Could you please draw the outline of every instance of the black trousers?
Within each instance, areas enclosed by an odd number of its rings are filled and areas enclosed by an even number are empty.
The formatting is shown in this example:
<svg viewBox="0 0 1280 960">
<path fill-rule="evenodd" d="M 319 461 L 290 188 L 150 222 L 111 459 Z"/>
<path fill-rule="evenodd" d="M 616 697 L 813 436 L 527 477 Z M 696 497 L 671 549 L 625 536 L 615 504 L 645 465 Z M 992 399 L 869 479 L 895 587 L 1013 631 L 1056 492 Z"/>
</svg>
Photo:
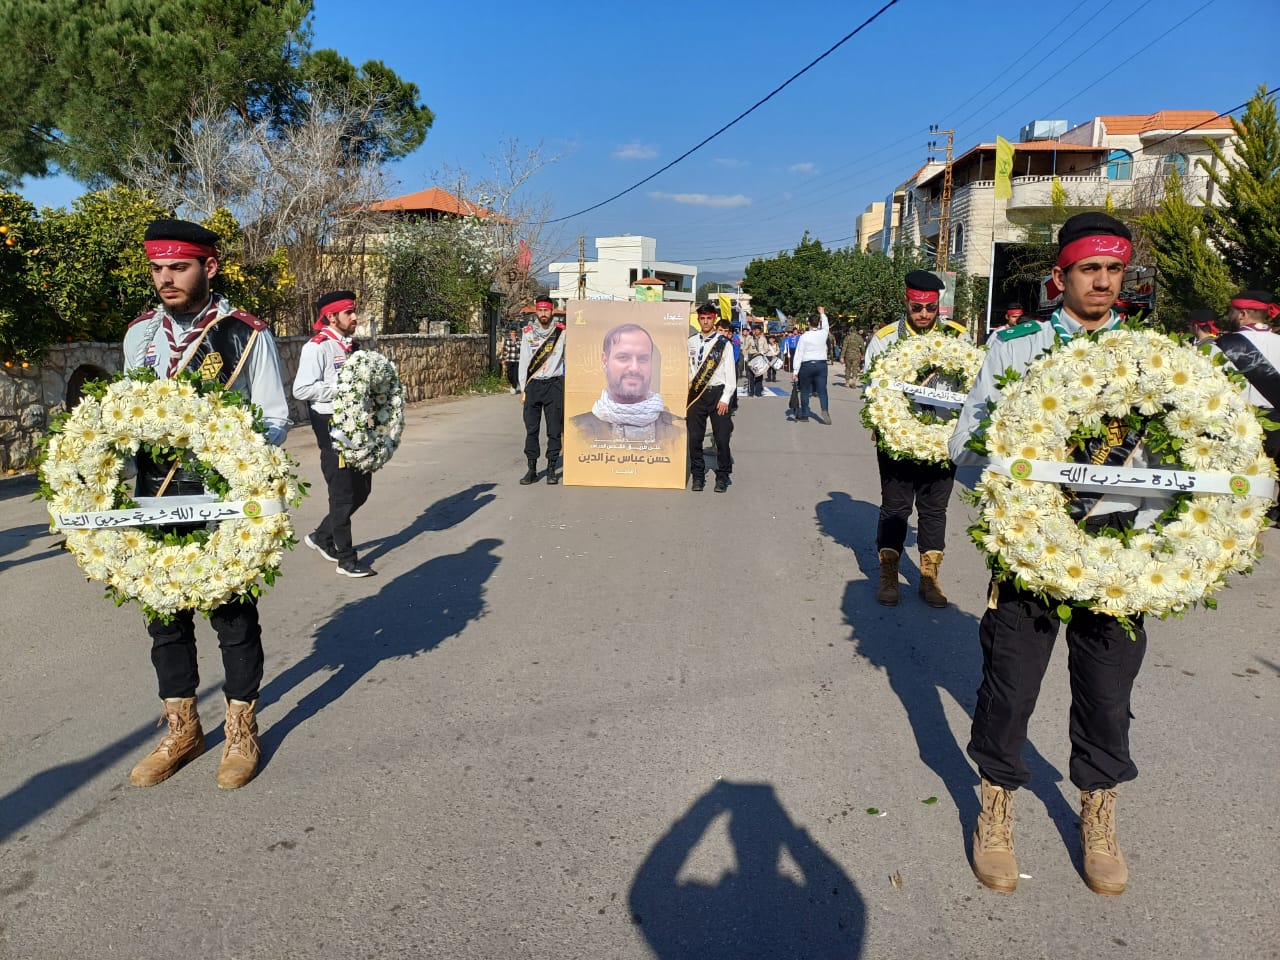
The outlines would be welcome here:
<svg viewBox="0 0 1280 960">
<path fill-rule="evenodd" d="M 322 546 L 332 546 L 339 562 L 356 560 L 356 553 L 352 540 L 351 517 L 367 500 L 371 492 L 372 474 L 339 465 L 339 456 L 333 447 L 330 431 L 330 416 L 310 410 L 310 420 L 319 445 L 321 468 L 328 492 L 328 513 L 313 532 L 313 538 Z"/>
<path fill-rule="evenodd" d="M 705 391 L 689 409 L 687 421 L 690 470 L 694 479 L 704 479 L 706 472 L 703 444 L 709 419 L 717 454 L 716 478 L 728 479 L 732 471 L 732 458 L 730 448 L 730 439 L 733 428 L 732 416 L 727 412 L 722 415 L 717 412 L 717 407 L 721 400 L 724 386 L 716 386 Z"/>
<path fill-rule="evenodd" d="M 523 416 L 526 429 L 525 456 L 530 463 L 534 463 L 540 455 L 540 432 L 542 422 L 545 418 L 547 439 L 547 460 L 549 469 L 554 469 L 560 458 L 564 416 L 564 377 L 554 377 L 543 379 L 531 379 L 527 382 L 523 407 Z"/>
<path fill-rule="evenodd" d="M 1023 758 L 1027 729 L 1058 632 L 1059 622 L 1049 615 L 1049 608 L 1033 594 L 1018 590 L 1010 581 L 998 584 L 996 605 L 982 616 L 979 633 L 983 656 L 983 677 L 978 695 L 967 752 L 983 776 L 996 785 L 1013 789 L 1027 784 L 1030 774 Z M 1135 778 L 1138 771 L 1129 754 L 1130 695 L 1148 643 L 1141 619 L 1136 618 L 1136 638 L 1132 640 L 1114 618 L 1077 609 L 1066 629 L 1071 697 L 1069 728 L 1071 747 L 1069 774 L 1071 782 L 1081 790 L 1109 789 Z"/>
<path fill-rule="evenodd" d="M 251 702 L 257 698 L 263 673 L 264 658 L 256 599 L 249 598 L 243 601 L 234 600 L 212 610 L 209 618 L 218 638 L 224 666 L 224 693 L 227 698 Z M 183 698 L 195 696 L 199 683 L 193 611 L 185 610 L 177 613 L 168 625 L 155 620 L 147 622 L 147 631 L 152 640 L 151 658 L 157 675 L 160 698 Z"/>
<path fill-rule="evenodd" d="M 506 376 L 512 389 L 516 389 L 518 386 L 519 365 L 518 361 L 506 361 L 505 366 Z"/>
<path fill-rule="evenodd" d="M 946 511 L 954 483 L 955 468 L 953 464 L 939 465 L 910 460 L 895 460 L 877 447 L 877 453 L 881 490 L 881 500 L 876 541 L 878 549 L 893 549 L 899 553 L 903 551 L 910 516 L 914 507 L 917 513 L 917 539 L 920 552 L 945 549 Z"/>
<path fill-rule="evenodd" d="M 748 385 L 748 395 L 754 397 L 763 396 L 763 391 L 764 375 L 757 375 L 748 365 L 747 369 Z"/>
</svg>

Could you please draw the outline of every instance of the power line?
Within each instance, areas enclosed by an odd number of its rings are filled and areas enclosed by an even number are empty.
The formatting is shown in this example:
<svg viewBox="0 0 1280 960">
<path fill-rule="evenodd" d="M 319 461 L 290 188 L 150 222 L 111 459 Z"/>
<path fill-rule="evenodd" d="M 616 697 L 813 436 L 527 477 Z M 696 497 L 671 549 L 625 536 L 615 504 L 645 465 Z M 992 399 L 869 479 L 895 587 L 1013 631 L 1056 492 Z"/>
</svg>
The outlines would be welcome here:
<svg viewBox="0 0 1280 960">
<path fill-rule="evenodd" d="M 889 0 L 874 14 L 816 58 L 764 97 L 713 133 L 652 174 L 605 200 L 566 216 L 546 222 L 550 224 L 566 221 L 604 206 L 618 199 L 657 177 L 682 161 L 748 116 L 851 39 L 876 20 L 900 0 Z"/>
</svg>

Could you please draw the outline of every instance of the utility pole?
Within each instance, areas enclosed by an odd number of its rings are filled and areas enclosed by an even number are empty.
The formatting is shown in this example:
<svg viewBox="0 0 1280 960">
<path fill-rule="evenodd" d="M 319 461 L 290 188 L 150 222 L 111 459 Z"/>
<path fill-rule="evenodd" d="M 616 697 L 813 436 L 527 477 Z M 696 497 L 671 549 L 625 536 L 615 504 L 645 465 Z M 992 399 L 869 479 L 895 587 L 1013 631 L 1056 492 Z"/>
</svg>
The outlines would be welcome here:
<svg viewBox="0 0 1280 960">
<path fill-rule="evenodd" d="M 585 251 L 585 236 L 579 236 L 579 246 L 577 296 L 577 300 L 586 300 L 586 294 Z"/>
<path fill-rule="evenodd" d="M 954 129 L 940 130 L 937 125 L 930 125 L 930 134 L 947 134 L 942 192 L 940 202 L 939 230 L 935 253 L 935 266 L 940 272 L 947 269 L 950 240 L 949 233 L 952 193 L 952 170 Z M 933 153 L 938 149 L 938 142 L 933 140 L 929 142 L 929 161 L 934 160 Z"/>
</svg>

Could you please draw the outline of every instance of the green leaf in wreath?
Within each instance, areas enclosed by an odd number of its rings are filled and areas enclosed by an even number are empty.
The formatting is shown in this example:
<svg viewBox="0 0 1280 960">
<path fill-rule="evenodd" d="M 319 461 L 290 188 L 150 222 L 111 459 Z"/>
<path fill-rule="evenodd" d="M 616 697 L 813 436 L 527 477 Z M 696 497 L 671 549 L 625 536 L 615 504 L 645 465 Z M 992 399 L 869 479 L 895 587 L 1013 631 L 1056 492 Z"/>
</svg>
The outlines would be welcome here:
<svg viewBox="0 0 1280 960">
<path fill-rule="evenodd" d="M 1057 605 L 1056 613 L 1059 620 L 1064 623 L 1069 623 L 1072 617 L 1073 609 L 1070 605 L 1064 603 Z"/>
</svg>

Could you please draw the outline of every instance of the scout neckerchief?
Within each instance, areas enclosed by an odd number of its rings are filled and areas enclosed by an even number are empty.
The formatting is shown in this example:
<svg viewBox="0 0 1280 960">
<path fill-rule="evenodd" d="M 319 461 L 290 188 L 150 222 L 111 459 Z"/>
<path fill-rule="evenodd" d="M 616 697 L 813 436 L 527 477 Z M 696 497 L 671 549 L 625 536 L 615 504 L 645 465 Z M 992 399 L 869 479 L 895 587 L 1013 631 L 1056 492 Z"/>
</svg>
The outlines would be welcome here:
<svg viewBox="0 0 1280 960">
<path fill-rule="evenodd" d="M 545 338 L 540 346 L 531 358 L 525 380 L 531 379 L 545 364 L 553 353 L 563 326 L 554 322 L 552 332 Z"/>
<path fill-rule="evenodd" d="M 720 361 L 729 340 L 718 333 L 712 335 L 712 338 L 703 337 L 698 356 L 700 365 L 691 380 L 688 393 L 687 408 L 692 406 L 707 389 Z"/>
<path fill-rule="evenodd" d="M 1088 463 L 1098 466 L 1124 467 L 1129 464 L 1143 438 L 1144 431 L 1133 429 L 1116 417 L 1106 422 L 1105 436 L 1086 438 L 1079 447 L 1074 447 L 1067 451 L 1068 460 L 1077 463 Z M 1090 516 L 1105 495 L 1098 493 L 1081 493 L 1064 485 L 1063 490 L 1066 495 L 1068 512 L 1074 522 L 1078 522 Z M 1062 312 L 1059 308 L 1050 316 L 1050 323 L 1059 342 L 1066 343 L 1078 335 L 1067 330 L 1062 318 Z M 1107 320 L 1098 330 L 1112 328 L 1121 318 L 1112 310 Z"/>
<path fill-rule="evenodd" d="M 172 378 L 176 373 L 189 348 L 198 341 L 202 339 L 211 320 L 215 319 L 217 315 L 218 297 L 213 296 L 208 304 L 198 314 L 188 332 L 184 334 L 180 341 L 177 337 L 170 315 L 166 309 L 162 315 L 162 324 L 170 349 L 170 355 L 166 376 Z"/>
<path fill-rule="evenodd" d="M 1280 408 L 1280 373 L 1266 358 L 1249 339 L 1239 332 L 1232 332 L 1219 335 L 1215 343 L 1231 363 L 1270 404 L 1274 408 Z"/>
<path fill-rule="evenodd" d="M 354 339 L 344 336 L 329 325 L 325 325 L 318 333 L 319 336 L 323 336 L 337 343 L 342 350 L 347 354 L 351 353 L 354 347 Z"/>
</svg>

